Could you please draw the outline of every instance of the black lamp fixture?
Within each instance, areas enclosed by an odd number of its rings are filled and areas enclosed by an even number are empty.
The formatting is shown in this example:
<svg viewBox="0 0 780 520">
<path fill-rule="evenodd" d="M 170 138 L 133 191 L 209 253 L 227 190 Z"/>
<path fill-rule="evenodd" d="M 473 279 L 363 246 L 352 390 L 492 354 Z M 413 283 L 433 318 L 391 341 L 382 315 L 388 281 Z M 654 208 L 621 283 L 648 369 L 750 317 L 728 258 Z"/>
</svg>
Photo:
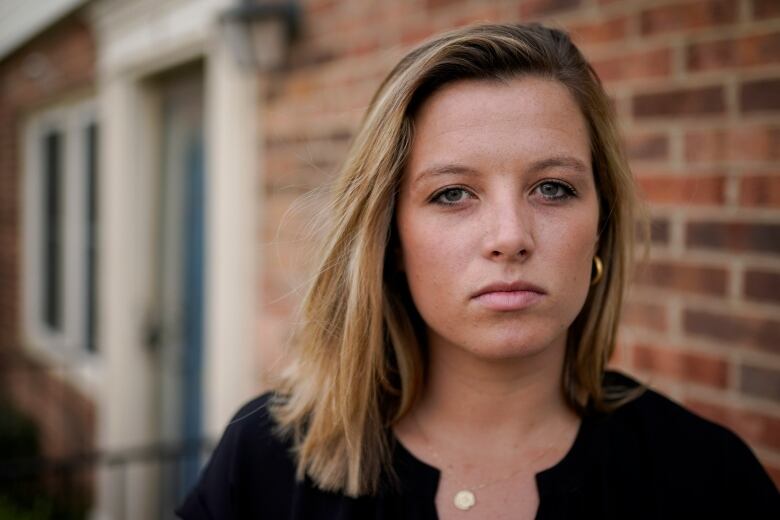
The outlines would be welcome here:
<svg viewBox="0 0 780 520">
<path fill-rule="evenodd" d="M 293 0 L 240 0 L 237 4 L 223 12 L 220 18 L 234 53 L 241 66 L 251 71 L 262 70 L 278 66 L 287 46 L 298 33 L 301 16 L 298 4 Z"/>
</svg>

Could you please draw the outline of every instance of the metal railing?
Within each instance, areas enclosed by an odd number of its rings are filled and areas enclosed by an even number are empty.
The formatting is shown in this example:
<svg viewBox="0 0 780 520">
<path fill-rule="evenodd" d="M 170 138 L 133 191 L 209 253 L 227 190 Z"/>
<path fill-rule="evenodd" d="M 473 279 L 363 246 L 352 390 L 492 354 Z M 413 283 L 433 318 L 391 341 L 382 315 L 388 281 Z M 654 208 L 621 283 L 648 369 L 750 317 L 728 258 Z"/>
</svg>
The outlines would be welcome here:
<svg viewBox="0 0 780 520">
<path fill-rule="evenodd" d="M 183 499 L 215 444 L 207 439 L 196 439 L 173 442 L 154 442 L 143 446 L 94 452 L 94 416 L 83 412 L 85 406 L 73 395 L 63 395 L 64 381 L 63 374 L 73 370 L 70 366 L 48 366 L 28 359 L 20 349 L 0 348 L 0 520 L 76 520 L 97 518 L 114 520 L 163 519 L 174 518 L 173 510 Z M 57 452 L 57 457 L 44 455 Z"/>
<path fill-rule="evenodd" d="M 173 510 L 182 500 L 193 484 L 198 471 L 215 445 L 212 441 L 203 439 L 174 443 L 159 443 L 130 449 L 74 455 L 64 458 L 29 457 L 0 460 L 0 520 L 7 518 L 42 519 L 84 519 L 92 517 L 100 507 L 101 517 L 123 520 L 135 518 L 139 510 L 145 511 L 144 518 L 173 519 Z M 139 507 L 139 500 L 146 503 Z"/>
</svg>

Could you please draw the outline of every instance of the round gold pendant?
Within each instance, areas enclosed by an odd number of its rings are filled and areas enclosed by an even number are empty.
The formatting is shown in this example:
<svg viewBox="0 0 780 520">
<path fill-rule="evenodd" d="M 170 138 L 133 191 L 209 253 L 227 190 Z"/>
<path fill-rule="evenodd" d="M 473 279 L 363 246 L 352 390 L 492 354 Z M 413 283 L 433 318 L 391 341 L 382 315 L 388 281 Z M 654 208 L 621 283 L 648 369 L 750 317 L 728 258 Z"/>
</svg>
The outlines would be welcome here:
<svg viewBox="0 0 780 520">
<path fill-rule="evenodd" d="M 473 507 L 476 503 L 476 499 L 474 493 L 468 490 L 460 490 L 454 497 L 453 501 L 456 508 L 463 511 L 467 511 Z"/>
</svg>

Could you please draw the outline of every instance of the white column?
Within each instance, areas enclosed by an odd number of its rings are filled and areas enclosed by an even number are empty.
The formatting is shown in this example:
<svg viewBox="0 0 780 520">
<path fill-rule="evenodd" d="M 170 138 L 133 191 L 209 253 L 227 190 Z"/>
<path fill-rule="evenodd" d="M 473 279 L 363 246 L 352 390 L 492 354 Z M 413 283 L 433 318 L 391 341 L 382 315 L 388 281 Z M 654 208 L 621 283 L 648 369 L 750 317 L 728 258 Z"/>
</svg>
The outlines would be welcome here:
<svg viewBox="0 0 780 520">
<path fill-rule="evenodd" d="M 206 85 L 206 124 L 209 155 L 208 159 L 207 260 L 208 274 L 206 300 L 207 304 L 206 345 L 204 365 L 205 413 L 205 433 L 217 438 L 239 405 L 249 397 L 256 379 L 254 356 L 256 345 L 254 322 L 258 311 L 257 284 L 258 257 L 257 248 L 260 183 L 259 155 L 262 147 L 258 121 L 259 84 L 256 75 L 240 69 L 224 38 L 215 38 L 207 62 Z"/>
<path fill-rule="evenodd" d="M 98 448 L 102 451 L 114 451 L 146 444 L 154 438 L 154 414 L 150 407 L 156 392 L 153 359 L 143 340 L 144 324 L 151 277 L 151 235 L 153 210 L 150 168 L 144 162 L 144 144 L 139 137 L 139 119 L 143 114 L 143 98 L 136 83 L 120 75 L 99 82 L 99 105 L 101 126 L 99 247 L 101 252 L 100 275 L 100 318 L 99 344 L 103 358 L 103 390 L 99 395 L 98 431 Z M 117 470 L 104 469 L 100 476 L 98 507 L 98 518 L 149 518 L 155 514 L 150 508 L 154 501 L 146 488 L 149 484 L 144 477 L 146 469 L 136 466 Z"/>
</svg>

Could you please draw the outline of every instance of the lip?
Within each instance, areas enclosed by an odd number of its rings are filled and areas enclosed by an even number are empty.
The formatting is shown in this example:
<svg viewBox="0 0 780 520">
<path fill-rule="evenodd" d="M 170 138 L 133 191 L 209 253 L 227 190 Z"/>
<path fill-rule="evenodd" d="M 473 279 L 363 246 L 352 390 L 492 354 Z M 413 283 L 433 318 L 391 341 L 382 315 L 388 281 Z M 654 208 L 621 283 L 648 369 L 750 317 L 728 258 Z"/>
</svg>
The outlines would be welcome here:
<svg viewBox="0 0 780 520">
<path fill-rule="evenodd" d="M 481 305 L 491 310 L 500 311 L 512 311 L 521 310 L 530 306 L 538 302 L 546 294 L 544 290 L 537 286 L 523 281 L 516 281 L 512 282 L 502 282 L 492 283 L 478 290 L 471 298 Z"/>
</svg>

